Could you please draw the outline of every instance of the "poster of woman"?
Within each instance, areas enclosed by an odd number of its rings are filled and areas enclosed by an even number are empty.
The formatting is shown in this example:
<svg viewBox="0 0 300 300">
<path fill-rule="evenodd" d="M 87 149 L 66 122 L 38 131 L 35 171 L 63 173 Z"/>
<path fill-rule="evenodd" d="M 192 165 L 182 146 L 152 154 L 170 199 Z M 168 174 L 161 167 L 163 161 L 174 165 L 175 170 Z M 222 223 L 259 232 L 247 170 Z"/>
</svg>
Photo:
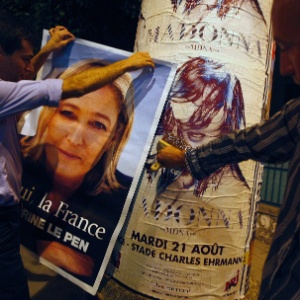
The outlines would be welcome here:
<svg viewBox="0 0 300 300">
<path fill-rule="evenodd" d="M 26 116 L 21 131 L 20 141 L 24 166 L 24 171 L 21 197 L 23 206 L 22 215 L 22 244 L 31 251 L 39 256 L 44 264 L 90 293 L 95 294 L 109 260 L 114 244 L 123 224 L 158 123 L 177 65 L 157 60 L 155 70 L 143 70 L 125 74 L 98 90 L 81 97 L 66 99 L 56 108 L 43 108 L 31 112 Z M 66 78 L 85 69 L 105 65 L 124 58 L 131 53 L 78 39 L 74 43 L 66 48 L 64 52 L 50 57 L 40 74 L 40 78 Z M 48 37 L 45 31 L 43 39 L 44 44 Z"/>
</svg>

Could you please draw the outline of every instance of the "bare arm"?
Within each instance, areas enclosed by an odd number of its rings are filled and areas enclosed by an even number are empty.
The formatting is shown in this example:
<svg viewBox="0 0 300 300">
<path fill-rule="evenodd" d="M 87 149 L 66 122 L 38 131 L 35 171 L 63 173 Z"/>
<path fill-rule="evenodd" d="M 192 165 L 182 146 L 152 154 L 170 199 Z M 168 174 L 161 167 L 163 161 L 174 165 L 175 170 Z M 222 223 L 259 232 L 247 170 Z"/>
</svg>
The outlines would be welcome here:
<svg viewBox="0 0 300 300">
<path fill-rule="evenodd" d="M 73 34 L 68 31 L 68 29 L 63 26 L 54 26 L 56 27 L 50 29 L 49 31 L 50 37 L 49 41 L 43 47 L 32 59 L 32 63 L 34 68 L 34 72 L 28 75 L 29 76 L 25 79 L 34 79 L 34 78 L 39 70 L 45 62 L 50 54 L 53 52 L 58 51 L 64 48 L 68 43 L 72 42 L 75 38 Z"/>
<path fill-rule="evenodd" d="M 79 97 L 85 94 L 93 91 L 98 89 L 107 84 L 113 81 L 122 75 L 126 72 L 137 70 L 144 67 L 149 67 L 154 68 L 155 66 L 150 55 L 146 52 L 139 52 L 132 55 L 128 58 L 104 67 L 94 68 L 89 69 L 63 80 L 62 95 L 62 99 L 73 97 Z"/>
</svg>

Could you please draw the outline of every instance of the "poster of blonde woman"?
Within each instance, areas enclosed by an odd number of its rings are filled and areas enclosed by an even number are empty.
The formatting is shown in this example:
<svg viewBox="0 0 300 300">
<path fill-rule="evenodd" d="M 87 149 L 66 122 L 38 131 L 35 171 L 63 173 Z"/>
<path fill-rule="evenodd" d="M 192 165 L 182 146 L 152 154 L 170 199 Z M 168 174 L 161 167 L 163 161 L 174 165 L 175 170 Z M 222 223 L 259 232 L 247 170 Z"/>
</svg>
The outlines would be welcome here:
<svg viewBox="0 0 300 300">
<path fill-rule="evenodd" d="M 124 74 L 114 81 L 93 92 L 81 97 L 65 99 L 58 107 L 40 109 L 31 112 L 26 116 L 22 127 L 20 140 L 24 169 L 21 198 L 23 206 L 22 215 L 22 244 L 31 251 L 39 256 L 44 264 L 90 293 L 95 294 L 100 283 L 117 237 L 125 219 L 136 185 L 156 128 L 174 73 L 175 65 L 157 60 L 155 69 L 146 69 Z M 83 70 L 108 64 L 126 58 L 130 53 L 78 39 L 63 52 L 50 58 L 39 76 L 43 78 L 66 78 Z M 48 39 L 45 32 L 44 42 Z"/>
</svg>

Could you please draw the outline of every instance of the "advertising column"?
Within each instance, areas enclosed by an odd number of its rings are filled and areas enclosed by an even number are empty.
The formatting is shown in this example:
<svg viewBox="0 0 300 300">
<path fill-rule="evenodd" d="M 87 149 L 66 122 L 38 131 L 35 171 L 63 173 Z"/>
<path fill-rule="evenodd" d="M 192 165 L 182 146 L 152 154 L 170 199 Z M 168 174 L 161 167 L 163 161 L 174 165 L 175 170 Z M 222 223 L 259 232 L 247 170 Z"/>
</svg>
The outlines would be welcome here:
<svg viewBox="0 0 300 300">
<path fill-rule="evenodd" d="M 206 179 L 199 181 L 193 179 L 187 169 L 166 169 L 155 165 L 155 157 L 162 138 L 171 143 L 177 142 L 182 146 L 195 147 L 230 131 L 247 127 L 261 120 L 263 109 L 269 95 L 271 38 L 270 33 L 270 17 L 271 1 L 243 0 L 220 1 L 214 0 L 201 1 L 144 0 L 138 25 L 135 47 L 136 51 L 148 51 L 153 57 L 178 63 L 178 68 L 152 146 L 147 163 L 144 168 L 126 227 L 116 246 L 110 271 L 115 280 L 138 294 L 157 299 L 242 299 L 247 291 L 249 279 L 251 244 L 253 237 L 254 220 L 262 168 L 252 161 L 229 165 L 220 169 Z"/>
</svg>

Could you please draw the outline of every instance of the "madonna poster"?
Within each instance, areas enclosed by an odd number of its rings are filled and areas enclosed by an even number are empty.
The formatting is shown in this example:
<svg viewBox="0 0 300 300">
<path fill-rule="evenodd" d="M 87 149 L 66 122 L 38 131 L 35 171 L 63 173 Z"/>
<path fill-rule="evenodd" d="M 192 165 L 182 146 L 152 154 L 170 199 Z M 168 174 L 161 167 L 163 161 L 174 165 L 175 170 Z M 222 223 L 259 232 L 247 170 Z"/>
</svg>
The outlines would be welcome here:
<svg viewBox="0 0 300 300">
<path fill-rule="evenodd" d="M 255 225 L 255 213 L 258 200 L 262 167 L 252 161 L 225 166 L 203 180 L 194 180 L 187 168 L 179 169 L 160 168 L 156 173 L 149 167 L 155 160 L 159 141 L 169 134 L 179 138 L 181 144 L 193 147 L 200 146 L 219 136 L 250 126 L 261 121 L 269 93 L 271 66 L 270 17 L 271 1 L 253 0 L 203 0 L 199 1 L 143 0 L 136 36 L 135 49 L 139 51 L 148 51 L 152 56 L 178 63 L 175 78 L 170 90 L 166 106 L 162 114 L 148 160 L 144 170 L 127 226 L 118 242 L 116 249 L 119 253 L 120 260 L 111 270 L 112 280 L 126 289 L 125 299 L 135 299 L 140 294 L 153 299 L 173 300 L 177 299 L 234 300 L 244 298 L 249 286 L 250 257 Z"/>
</svg>

